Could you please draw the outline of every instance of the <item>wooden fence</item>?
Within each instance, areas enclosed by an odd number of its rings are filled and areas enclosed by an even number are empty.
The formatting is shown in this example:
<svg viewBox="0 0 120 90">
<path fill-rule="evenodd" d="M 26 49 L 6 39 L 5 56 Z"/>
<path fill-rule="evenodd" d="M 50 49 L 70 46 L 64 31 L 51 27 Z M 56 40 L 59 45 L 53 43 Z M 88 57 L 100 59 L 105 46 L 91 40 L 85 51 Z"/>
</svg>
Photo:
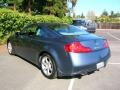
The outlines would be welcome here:
<svg viewBox="0 0 120 90">
<path fill-rule="evenodd" d="M 120 29 L 120 23 L 97 23 L 97 29 Z"/>
</svg>

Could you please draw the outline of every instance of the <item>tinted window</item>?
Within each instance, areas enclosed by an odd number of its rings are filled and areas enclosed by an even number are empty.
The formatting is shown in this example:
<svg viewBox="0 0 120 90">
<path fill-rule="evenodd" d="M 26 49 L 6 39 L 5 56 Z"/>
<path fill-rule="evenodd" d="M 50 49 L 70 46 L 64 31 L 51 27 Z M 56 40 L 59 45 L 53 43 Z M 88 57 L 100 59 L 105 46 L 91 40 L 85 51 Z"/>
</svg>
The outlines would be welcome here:
<svg viewBox="0 0 120 90">
<path fill-rule="evenodd" d="M 38 28 L 36 35 L 37 36 L 43 37 L 47 37 L 47 35 L 44 30 L 43 30 L 40 28 Z"/>
<path fill-rule="evenodd" d="M 38 26 L 36 25 L 29 25 L 25 27 L 21 32 L 26 34 L 29 35 L 35 35 L 36 34 L 36 30 Z"/>
<path fill-rule="evenodd" d="M 77 27 L 72 25 L 59 24 L 57 25 L 52 25 L 48 27 L 53 30 L 54 30 L 60 34 L 63 35 L 76 35 L 87 34 L 87 32 L 83 30 L 81 30 L 81 29 Z"/>
</svg>

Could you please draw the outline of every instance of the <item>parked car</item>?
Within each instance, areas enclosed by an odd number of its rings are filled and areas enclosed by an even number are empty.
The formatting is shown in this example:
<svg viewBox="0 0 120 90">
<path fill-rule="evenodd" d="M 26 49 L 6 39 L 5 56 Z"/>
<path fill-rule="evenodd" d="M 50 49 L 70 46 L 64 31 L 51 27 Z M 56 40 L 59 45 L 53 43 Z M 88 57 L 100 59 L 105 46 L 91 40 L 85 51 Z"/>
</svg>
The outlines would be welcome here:
<svg viewBox="0 0 120 90">
<path fill-rule="evenodd" d="M 98 70 L 101 68 L 105 67 L 110 56 L 110 51 L 108 43 L 106 39 L 87 32 L 73 25 L 64 24 L 54 23 L 36 23 L 34 24 L 30 24 L 26 26 L 19 32 L 17 32 L 8 39 L 7 43 L 7 47 L 9 54 L 14 54 L 19 56 L 33 63 L 39 67 L 40 67 L 41 71 L 45 77 L 49 78 L 50 79 L 55 78 L 58 76 L 73 76 L 79 74 L 83 74 L 94 71 Z"/>
<path fill-rule="evenodd" d="M 96 29 L 96 23 L 94 21 L 85 19 L 75 19 L 77 20 L 73 20 L 73 25 L 77 26 L 81 28 L 81 27 L 85 29 L 87 31 L 91 33 L 95 33 Z"/>
</svg>

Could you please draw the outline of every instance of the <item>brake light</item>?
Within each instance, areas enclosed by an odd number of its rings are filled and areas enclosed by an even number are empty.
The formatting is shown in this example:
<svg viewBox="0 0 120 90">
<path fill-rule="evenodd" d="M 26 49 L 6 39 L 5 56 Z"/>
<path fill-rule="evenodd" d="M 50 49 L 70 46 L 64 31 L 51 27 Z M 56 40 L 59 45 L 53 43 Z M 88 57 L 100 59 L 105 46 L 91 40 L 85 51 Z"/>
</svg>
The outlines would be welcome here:
<svg viewBox="0 0 120 90">
<path fill-rule="evenodd" d="M 89 48 L 84 46 L 79 42 L 72 42 L 74 43 L 66 44 L 64 47 L 65 51 L 68 52 L 81 53 L 91 52 L 92 50 Z"/>
<path fill-rule="evenodd" d="M 104 48 L 108 48 L 109 46 L 107 40 L 104 40 Z"/>
</svg>

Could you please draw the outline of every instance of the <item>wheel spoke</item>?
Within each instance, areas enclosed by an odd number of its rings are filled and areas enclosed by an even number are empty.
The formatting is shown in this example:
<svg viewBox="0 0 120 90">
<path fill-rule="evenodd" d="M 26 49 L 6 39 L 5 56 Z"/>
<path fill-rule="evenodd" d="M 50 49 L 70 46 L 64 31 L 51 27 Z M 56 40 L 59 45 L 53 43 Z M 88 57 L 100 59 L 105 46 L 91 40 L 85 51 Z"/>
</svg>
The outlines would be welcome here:
<svg viewBox="0 0 120 90">
<path fill-rule="evenodd" d="M 47 74 L 47 67 L 43 65 L 42 64 L 42 68 L 45 74 Z"/>
<path fill-rule="evenodd" d="M 52 65 L 53 64 L 49 63 L 49 68 L 52 72 L 53 68 Z"/>
<path fill-rule="evenodd" d="M 46 68 L 47 66 L 47 65 L 44 60 L 42 63 Z"/>
<path fill-rule="evenodd" d="M 53 69 L 50 61 L 49 60 L 48 67 L 48 75 L 52 74 Z"/>
</svg>

